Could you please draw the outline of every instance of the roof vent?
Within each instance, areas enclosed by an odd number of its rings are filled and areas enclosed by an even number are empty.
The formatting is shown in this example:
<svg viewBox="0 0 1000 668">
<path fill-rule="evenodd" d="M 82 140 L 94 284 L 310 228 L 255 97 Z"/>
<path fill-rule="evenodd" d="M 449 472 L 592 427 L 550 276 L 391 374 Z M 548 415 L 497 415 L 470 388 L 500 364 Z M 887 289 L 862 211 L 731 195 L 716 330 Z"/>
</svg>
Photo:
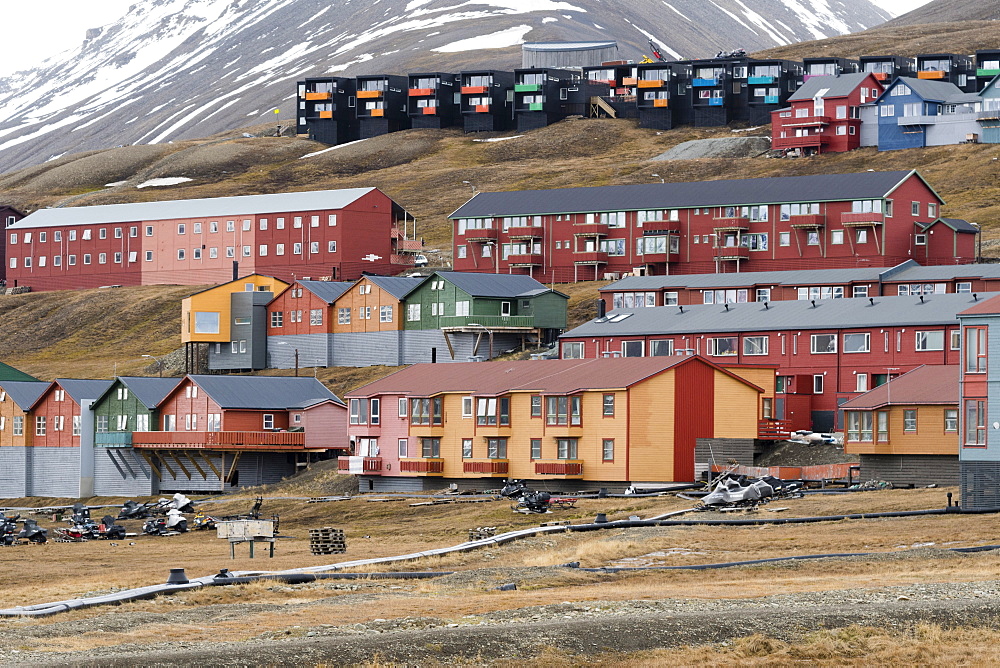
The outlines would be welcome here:
<svg viewBox="0 0 1000 668">
<path fill-rule="evenodd" d="M 816 302 L 815 300 L 811 300 L 812 307 L 815 308 L 816 306 Z"/>
<path fill-rule="evenodd" d="M 974 301 L 978 301 L 978 297 L 977 293 L 973 293 L 973 295 Z"/>
<path fill-rule="evenodd" d="M 765 301 L 764 303 L 764 307 L 766 311 L 769 307 L 769 303 Z"/>
<path fill-rule="evenodd" d="M 875 302 L 874 303 L 874 298 L 870 297 L 869 298 L 870 306 L 874 306 Z"/>
<path fill-rule="evenodd" d="M 924 304 L 924 296 L 922 295 L 919 296 L 920 302 L 922 304 Z"/>
<path fill-rule="evenodd" d="M 682 315 L 684 312 L 683 305 L 679 305 L 679 310 Z"/>
<path fill-rule="evenodd" d="M 724 305 L 725 311 L 728 312 L 729 310 L 729 304 L 727 303 L 725 304 Z"/>
</svg>

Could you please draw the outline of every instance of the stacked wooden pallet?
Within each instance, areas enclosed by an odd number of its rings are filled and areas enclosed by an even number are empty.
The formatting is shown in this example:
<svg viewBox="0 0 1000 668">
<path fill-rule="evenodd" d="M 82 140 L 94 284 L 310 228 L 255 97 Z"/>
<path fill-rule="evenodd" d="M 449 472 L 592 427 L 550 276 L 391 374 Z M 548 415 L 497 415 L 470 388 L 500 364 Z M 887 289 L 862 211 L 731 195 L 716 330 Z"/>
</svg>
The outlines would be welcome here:
<svg viewBox="0 0 1000 668">
<path fill-rule="evenodd" d="M 494 537 L 496 534 L 496 527 L 478 527 L 475 529 L 469 529 L 469 541 L 475 541 Z"/>
<path fill-rule="evenodd" d="M 346 552 L 346 541 L 343 529 L 325 528 L 310 529 L 310 550 L 313 555 L 340 554 Z"/>
</svg>

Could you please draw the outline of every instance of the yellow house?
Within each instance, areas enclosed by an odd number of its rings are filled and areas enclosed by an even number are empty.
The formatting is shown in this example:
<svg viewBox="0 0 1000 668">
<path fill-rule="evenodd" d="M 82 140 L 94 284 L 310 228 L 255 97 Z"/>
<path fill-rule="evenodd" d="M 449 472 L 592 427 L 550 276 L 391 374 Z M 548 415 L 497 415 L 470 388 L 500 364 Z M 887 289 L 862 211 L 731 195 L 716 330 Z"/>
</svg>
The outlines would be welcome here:
<svg viewBox="0 0 1000 668">
<path fill-rule="evenodd" d="M 720 367 L 698 356 L 615 358 L 414 365 L 349 393 L 349 433 L 354 455 L 343 459 L 341 469 L 369 477 L 370 488 L 434 488 L 450 481 L 471 483 L 473 479 L 496 478 L 575 481 L 548 485 L 579 488 L 581 480 L 590 484 L 693 480 L 695 441 L 702 438 L 757 438 L 760 421 L 766 416 L 774 396 L 774 367 Z M 415 479 L 409 485 L 399 478 Z"/>
<path fill-rule="evenodd" d="M 958 484 L 959 410 L 959 367 L 955 365 L 923 365 L 843 404 L 845 437 L 844 442 L 845 453 L 859 455 L 862 480 L 885 480 L 897 485 Z"/>
</svg>

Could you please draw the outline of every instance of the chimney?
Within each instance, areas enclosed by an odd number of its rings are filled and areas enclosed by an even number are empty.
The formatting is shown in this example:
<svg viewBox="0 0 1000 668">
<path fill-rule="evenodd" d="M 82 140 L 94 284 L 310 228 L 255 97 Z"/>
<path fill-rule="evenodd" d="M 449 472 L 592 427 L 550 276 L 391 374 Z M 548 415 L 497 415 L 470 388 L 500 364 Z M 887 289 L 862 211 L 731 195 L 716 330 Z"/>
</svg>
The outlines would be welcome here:
<svg viewBox="0 0 1000 668">
<path fill-rule="evenodd" d="M 597 318 L 605 317 L 606 313 L 606 306 L 605 302 L 602 298 L 598 298 L 597 303 Z"/>
</svg>

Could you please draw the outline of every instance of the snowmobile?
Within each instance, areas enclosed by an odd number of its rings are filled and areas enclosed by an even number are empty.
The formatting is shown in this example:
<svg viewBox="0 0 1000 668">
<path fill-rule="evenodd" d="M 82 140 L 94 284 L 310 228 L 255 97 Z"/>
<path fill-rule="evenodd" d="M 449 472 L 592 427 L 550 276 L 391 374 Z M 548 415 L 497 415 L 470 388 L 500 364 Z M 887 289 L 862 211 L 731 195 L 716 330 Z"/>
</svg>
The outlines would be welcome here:
<svg viewBox="0 0 1000 668">
<path fill-rule="evenodd" d="M 202 511 L 198 510 L 193 518 L 192 525 L 192 530 L 210 530 L 215 528 L 218 520 L 214 517 L 207 515 Z"/>
<path fill-rule="evenodd" d="M 187 531 L 187 521 L 178 509 L 170 509 L 167 513 L 165 518 L 152 518 L 147 520 L 143 527 L 143 533 L 150 535 L 164 535 L 174 533 L 182 533 Z"/>
<path fill-rule="evenodd" d="M 7 517 L 0 511 L 0 545 L 5 546 L 13 545 L 17 540 L 18 529 L 17 528 L 17 523 L 21 515 L 11 517 Z"/>
<path fill-rule="evenodd" d="M 511 506 L 511 509 L 517 512 L 532 513 L 549 513 L 551 496 L 548 492 L 537 492 L 528 488 L 524 480 L 510 481 L 502 488 L 500 495 L 507 498 L 517 499 L 517 503 Z"/>
<path fill-rule="evenodd" d="M 117 519 L 145 519 L 149 517 L 151 504 L 146 503 L 140 504 L 133 500 L 127 500 L 119 512 Z"/>
<path fill-rule="evenodd" d="M 47 539 L 48 530 L 40 527 L 39 527 L 36 520 L 32 519 L 24 519 L 23 526 L 17 537 L 33 543 L 45 543 Z"/>
<path fill-rule="evenodd" d="M 72 507 L 73 512 L 69 521 L 71 524 L 82 525 L 91 520 L 90 509 L 85 505 L 83 503 L 77 502 Z"/>
</svg>

